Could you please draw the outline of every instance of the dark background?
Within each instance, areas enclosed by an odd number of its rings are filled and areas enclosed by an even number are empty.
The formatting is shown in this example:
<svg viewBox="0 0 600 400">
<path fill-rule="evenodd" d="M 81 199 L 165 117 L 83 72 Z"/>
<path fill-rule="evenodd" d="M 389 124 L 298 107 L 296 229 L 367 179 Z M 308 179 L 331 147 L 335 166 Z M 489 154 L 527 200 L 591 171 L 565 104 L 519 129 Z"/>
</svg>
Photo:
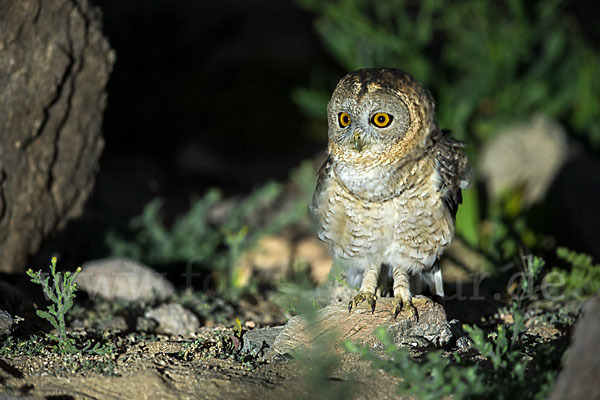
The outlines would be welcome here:
<svg viewBox="0 0 600 400">
<path fill-rule="evenodd" d="M 211 187 L 219 187 L 226 196 L 242 195 L 269 180 L 285 180 L 291 169 L 305 159 L 314 159 L 322 155 L 326 144 L 326 125 L 306 115 L 292 99 L 293 89 L 324 80 L 331 88 L 346 71 L 325 49 L 313 27 L 315 16 L 291 0 L 253 1 L 230 0 L 215 2 L 188 0 L 169 1 L 153 0 L 96 0 L 95 4 L 102 10 L 105 33 L 118 56 L 107 88 L 108 100 L 103 129 L 106 145 L 101 161 L 95 190 L 86 207 L 84 217 L 74 221 L 41 251 L 33 263 L 43 265 L 49 255 L 59 253 L 66 264 L 78 264 L 88 259 L 107 255 L 104 239 L 108 231 L 125 232 L 132 217 L 136 216 L 152 198 L 164 198 L 163 212 L 167 223 L 187 209 L 192 195 L 201 194 Z M 573 14 L 581 34 L 597 49 L 600 37 L 596 22 L 598 7 L 594 1 L 571 2 L 566 11 Z"/>
<path fill-rule="evenodd" d="M 308 83 L 313 64 L 327 62 L 328 58 L 312 29 L 311 16 L 289 1 L 244 1 L 202 2 L 185 0 L 176 2 L 160 1 L 96 1 L 103 11 L 105 32 L 117 53 L 117 62 L 108 87 L 109 99 L 104 125 L 106 144 L 103 168 L 114 159 L 132 160 L 141 157 L 168 176 L 160 177 L 151 186 L 166 195 L 192 191 L 200 192 L 210 185 L 217 185 L 230 192 L 244 191 L 269 178 L 282 179 L 286 177 L 288 169 L 321 149 L 326 140 L 326 132 L 322 132 L 318 141 L 303 134 L 309 121 L 291 99 L 291 89 Z"/>
<path fill-rule="evenodd" d="M 269 180 L 285 180 L 291 169 L 307 158 L 317 157 L 325 151 L 327 126 L 313 123 L 292 100 L 292 90 L 308 83 L 317 65 L 345 73 L 326 55 L 312 27 L 312 16 L 291 1 L 242 1 L 234 0 L 211 2 L 189 0 L 167 1 L 133 1 L 99 0 L 94 3 L 102 10 L 105 34 L 118 56 L 107 88 L 108 104 L 104 116 L 103 133 L 106 142 L 94 191 L 81 218 L 70 222 L 66 229 L 47 243 L 34 262 L 43 264 L 50 254 L 60 254 L 65 265 L 108 255 L 103 240 L 108 231 L 125 232 L 130 220 L 141 212 L 145 204 L 157 197 L 164 199 L 163 214 L 168 223 L 187 209 L 194 194 L 200 195 L 211 187 L 219 187 L 226 196 L 243 195 Z"/>
</svg>

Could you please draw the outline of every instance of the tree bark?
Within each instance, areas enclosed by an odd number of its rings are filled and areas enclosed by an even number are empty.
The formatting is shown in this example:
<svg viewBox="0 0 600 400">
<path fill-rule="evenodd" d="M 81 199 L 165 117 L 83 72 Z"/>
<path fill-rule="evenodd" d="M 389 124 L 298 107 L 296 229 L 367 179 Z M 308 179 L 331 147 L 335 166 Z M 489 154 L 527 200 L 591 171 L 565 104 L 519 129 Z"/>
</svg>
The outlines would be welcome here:
<svg viewBox="0 0 600 400">
<path fill-rule="evenodd" d="M 27 257 L 37 251 L 45 238 L 63 227 L 69 219 L 79 216 L 93 185 L 103 144 L 101 133 L 102 114 L 106 103 L 105 87 L 116 55 L 102 34 L 100 11 L 85 0 L 0 0 L 0 272 L 16 272 L 24 269 Z"/>
</svg>

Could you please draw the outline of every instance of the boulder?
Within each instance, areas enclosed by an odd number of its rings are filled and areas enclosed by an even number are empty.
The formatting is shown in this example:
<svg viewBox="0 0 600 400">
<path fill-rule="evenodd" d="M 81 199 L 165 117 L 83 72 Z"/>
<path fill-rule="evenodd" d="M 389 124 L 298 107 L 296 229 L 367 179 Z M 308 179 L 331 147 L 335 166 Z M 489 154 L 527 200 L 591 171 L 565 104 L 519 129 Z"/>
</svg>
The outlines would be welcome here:
<svg viewBox="0 0 600 400">
<path fill-rule="evenodd" d="M 103 146 L 101 131 L 102 116 L 106 103 L 105 87 L 116 55 L 103 35 L 100 12 L 86 0 L 58 0 L 48 1 L 26 0 L 0 0 L 0 120 L 0 272 L 16 272 L 25 270 L 27 256 L 36 252 L 46 237 L 64 227 L 67 221 L 80 215 L 93 184 Z"/>
<path fill-rule="evenodd" d="M 565 399 L 600 399 L 600 384 L 598 378 L 598 371 L 600 371 L 600 359 L 596 350 L 600 347 L 600 296 L 591 299 L 585 304 L 582 317 L 575 327 L 571 345 L 568 350 L 563 369 L 558 378 L 550 399 L 554 400 Z"/>
</svg>

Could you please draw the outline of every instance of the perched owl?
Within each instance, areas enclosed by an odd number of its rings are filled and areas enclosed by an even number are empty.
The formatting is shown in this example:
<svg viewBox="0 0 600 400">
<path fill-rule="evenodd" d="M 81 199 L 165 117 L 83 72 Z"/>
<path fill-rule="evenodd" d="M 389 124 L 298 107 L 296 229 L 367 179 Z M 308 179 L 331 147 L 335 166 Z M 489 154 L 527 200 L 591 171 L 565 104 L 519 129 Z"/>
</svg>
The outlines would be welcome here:
<svg viewBox="0 0 600 400">
<path fill-rule="evenodd" d="M 411 300 L 415 287 L 428 286 L 432 294 L 443 297 L 442 275 L 437 260 L 453 239 L 456 210 L 462 200 L 461 191 L 469 186 L 471 171 L 468 161 L 462 150 L 463 145 L 438 128 L 434 120 L 434 102 L 429 92 L 409 75 L 396 69 L 360 69 L 343 77 L 337 86 L 328 105 L 328 157 L 319 172 L 318 181 L 310 210 L 320 227 L 318 237 L 328 244 L 335 259 L 345 269 L 347 281 L 361 289 L 349 303 L 349 310 L 366 300 L 374 312 L 376 300 L 376 291 L 382 269 L 393 278 L 394 317 L 407 306 L 413 319 L 419 318 Z"/>
</svg>

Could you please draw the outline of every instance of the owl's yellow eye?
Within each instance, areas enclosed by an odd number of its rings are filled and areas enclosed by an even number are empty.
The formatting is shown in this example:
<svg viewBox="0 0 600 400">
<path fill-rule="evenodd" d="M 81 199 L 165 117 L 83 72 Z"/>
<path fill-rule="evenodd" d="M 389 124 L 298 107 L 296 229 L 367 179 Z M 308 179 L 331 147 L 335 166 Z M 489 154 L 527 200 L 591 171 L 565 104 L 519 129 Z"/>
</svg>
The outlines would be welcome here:
<svg viewBox="0 0 600 400">
<path fill-rule="evenodd" d="M 393 119 L 393 116 L 387 113 L 380 112 L 373 115 L 371 119 L 371 123 L 377 127 L 382 128 L 389 126 Z"/>
<path fill-rule="evenodd" d="M 338 114 L 338 120 L 340 127 L 344 128 L 350 125 L 351 119 L 349 114 L 345 112 L 342 112 Z"/>
</svg>

